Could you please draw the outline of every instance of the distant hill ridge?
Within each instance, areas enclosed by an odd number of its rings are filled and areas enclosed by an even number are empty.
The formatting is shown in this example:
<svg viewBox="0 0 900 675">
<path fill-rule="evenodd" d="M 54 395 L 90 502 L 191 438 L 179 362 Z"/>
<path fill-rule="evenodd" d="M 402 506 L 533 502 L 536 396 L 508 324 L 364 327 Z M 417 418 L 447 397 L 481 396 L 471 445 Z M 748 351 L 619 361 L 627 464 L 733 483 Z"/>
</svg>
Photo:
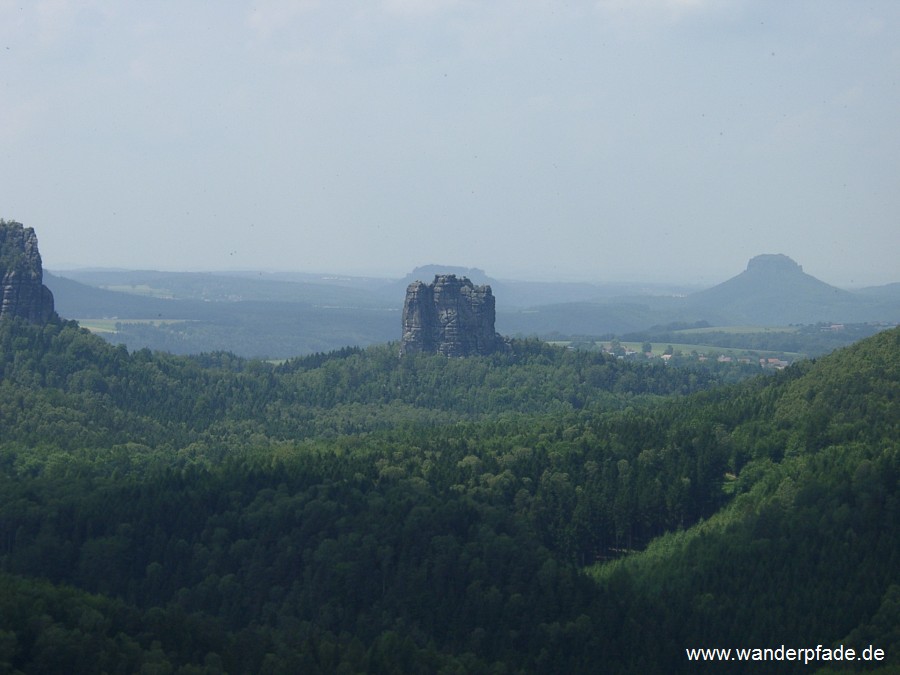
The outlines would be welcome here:
<svg viewBox="0 0 900 675">
<path fill-rule="evenodd" d="M 146 346 L 188 353 L 225 349 L 247 356 L 283 357 L 350 345 L 363 346 L 397 339 L 401 310 L 408 285 L 417 280 L 428 282 L 440 273 L 468 277 L 477 285 L 490 285 L 496 301 L 496 329 L 503 335 L 544 337 L 620 335 L 671 324 L 704 321 L 713 326 L 777 326 L 821 323 L 900 323 L 900 283 L 848 292 L 805 273 L 800 265 L 785 254 L 766 254 L 753 257 L 741 273 L 709 289 L 692 292 L 690 288 L 623 284 L 601 284 L 497 280 L 474 268 L 440 265 L 421 266 L 400 281 L 342 278 L 340 286 L 318 277 L 316 283 L 302 283 L 261 275 L 242 275 L 121 271 L 45 273 L 44 280 L 56 299 L 56 311 L 68 318 L 179 319 L 193 322 L 179 327 L 143 327 L 140 331 L 106 336 L 126 342 L 131 349 Z M 117 292 L 128 288 L 151 292 L 156 296 Z M 309 281 L 298 272 L 297 281 Z"/>
<path fill-rule="evenodd" d="M 750 259 L 744 272 L 711 288 L 691 294 L 690 298 L 721 298 L 725 300 L 732 300 L 735 294 L 747 295 L 751 294 L 761 299 L 770 299 L 780 297 L 786 292 L 803 292 L 805 297 L 811 294 L 819 294 L 828 299 L 853 297 L 851 293 L 828 284 L 804 272 L 802 266 L 786 255 L 780 254 L 762 254 Z"/>
<path fill-rule="evenodd" d="M 812 323 L 831 320 L 838 321 L 868 320 L 859 296 L 826 283 L 804 272 L 801 266 L 785 254 L 763 254 L 752 258 L 742 273 L 714 287 L 694 293 L 686 298 L 686 305 L 689 309 L 723 317 L 727 323 L 751 323 L 773 325 Z"/>
</svg>

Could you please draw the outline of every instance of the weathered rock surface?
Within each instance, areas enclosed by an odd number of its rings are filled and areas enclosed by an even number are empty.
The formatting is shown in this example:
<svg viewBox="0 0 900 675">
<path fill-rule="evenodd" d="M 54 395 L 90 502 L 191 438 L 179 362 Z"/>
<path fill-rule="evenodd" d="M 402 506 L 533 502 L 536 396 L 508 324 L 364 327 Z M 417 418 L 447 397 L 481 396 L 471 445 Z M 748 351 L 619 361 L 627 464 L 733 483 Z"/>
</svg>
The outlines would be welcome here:
<svg viewBox="0 0 900 675">
<path fill-rule="evenodd" d="M 33 228 L 26 228 L 20 223 L 0 220 L 0 319 L 15 317 L 20 317 L 34 323 L 47 323 L 54 315 L 54 302 L 52 293 L 43 283 L 42 261 L 38 249 L 37 239 Z"/>
<path fill-rule="evenodd" d="M 504 345 L 503 338 L 495 332 L 495 301 L 490 286 L 476 286 L 467 278 L 450 275 L 436 275 L 432 285 L 417 281 L 410 284 L 407 289 L 402 318 L 401 354 L 414 353 L 435 353 L 453 357 L 489 354 Z"/>
</svg>

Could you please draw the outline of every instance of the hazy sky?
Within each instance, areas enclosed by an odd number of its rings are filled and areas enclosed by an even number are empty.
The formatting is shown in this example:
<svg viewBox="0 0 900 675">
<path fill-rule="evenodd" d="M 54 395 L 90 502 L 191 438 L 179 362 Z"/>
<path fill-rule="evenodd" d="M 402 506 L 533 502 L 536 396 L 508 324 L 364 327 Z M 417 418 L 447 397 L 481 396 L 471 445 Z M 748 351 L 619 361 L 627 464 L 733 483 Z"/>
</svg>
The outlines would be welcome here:
<svg viewBox="0 0 900 675">
<path fill-rule="evenodd" d="M 716 283 L 743 270 L 749 258 L 760 253 L 787 253 L 812 274 L 835 285 L 900 282 L 900 1 L 620 0 L 573 2 L 530 0 L 260 0 L 256 2 L 0 0 L 0 216 L 36 228 L 45 267 L 96 266 L 177 270 L 249 269 L 352 272 L 401 277 L 415 266 L 434 263 L 481 267 L 494 277 L 606 280 L 671 280 Z"/>
</svg>

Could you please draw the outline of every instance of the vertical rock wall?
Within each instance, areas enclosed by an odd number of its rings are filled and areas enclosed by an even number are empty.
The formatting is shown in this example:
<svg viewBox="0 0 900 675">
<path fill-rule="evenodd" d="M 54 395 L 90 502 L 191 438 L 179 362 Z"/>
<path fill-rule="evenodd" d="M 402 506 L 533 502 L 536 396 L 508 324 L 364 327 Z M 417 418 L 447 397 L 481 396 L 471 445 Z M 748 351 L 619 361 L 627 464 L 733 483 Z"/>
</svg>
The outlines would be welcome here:
<svg viewBox="0 0 900 675">
<path fill-rule="evenodd" d="M 451 356 L 483 355 L 495 351 L 502 343 L 502 339 L 495 331 L 495 300 L 489 286 L 474 286 L 468 278 L 451 275 L 437 275 L 430 286 L 420 281 L 410 284 L 407 290 L 402 320 L 401 354 L 412 353 L 435 353 Z"/>
<path fill-rule="evenodd" d="M 0 318 L 19 317 L 34 323 L 47 323 L 54 315 L 54 303 L 52 293 L 42 282 L 43 274 L 41 258 L 38 249 L 37 236 L 32 228 L 26 228 L 20 223 L 0 220 Z"/>
</svg>

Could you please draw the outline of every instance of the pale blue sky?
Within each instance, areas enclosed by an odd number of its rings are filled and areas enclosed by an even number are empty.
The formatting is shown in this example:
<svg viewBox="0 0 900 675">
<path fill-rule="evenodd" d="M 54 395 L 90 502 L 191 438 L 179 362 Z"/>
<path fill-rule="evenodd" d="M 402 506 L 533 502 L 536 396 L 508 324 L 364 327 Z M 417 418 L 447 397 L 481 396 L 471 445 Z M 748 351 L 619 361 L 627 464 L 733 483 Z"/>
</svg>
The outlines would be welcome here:
<svg viewBox="0 0 900 675">
<path fill-rule="evenodd" d="M 494 277 L 717 282 L 740 272 L 756 253 L 785 253 L 824 281 L 840 285 L 900 282 L 900 2 L 889 1 L 621 0 L 594 2 L 427 0 L 204 2 L 0 1 L 0 215 L 36 228 L 46 268 L 93 266 L 182 270 L 247 269 L 344 272 L 398 277 L 428 262 L 480 267 Z"/>
</svg>

